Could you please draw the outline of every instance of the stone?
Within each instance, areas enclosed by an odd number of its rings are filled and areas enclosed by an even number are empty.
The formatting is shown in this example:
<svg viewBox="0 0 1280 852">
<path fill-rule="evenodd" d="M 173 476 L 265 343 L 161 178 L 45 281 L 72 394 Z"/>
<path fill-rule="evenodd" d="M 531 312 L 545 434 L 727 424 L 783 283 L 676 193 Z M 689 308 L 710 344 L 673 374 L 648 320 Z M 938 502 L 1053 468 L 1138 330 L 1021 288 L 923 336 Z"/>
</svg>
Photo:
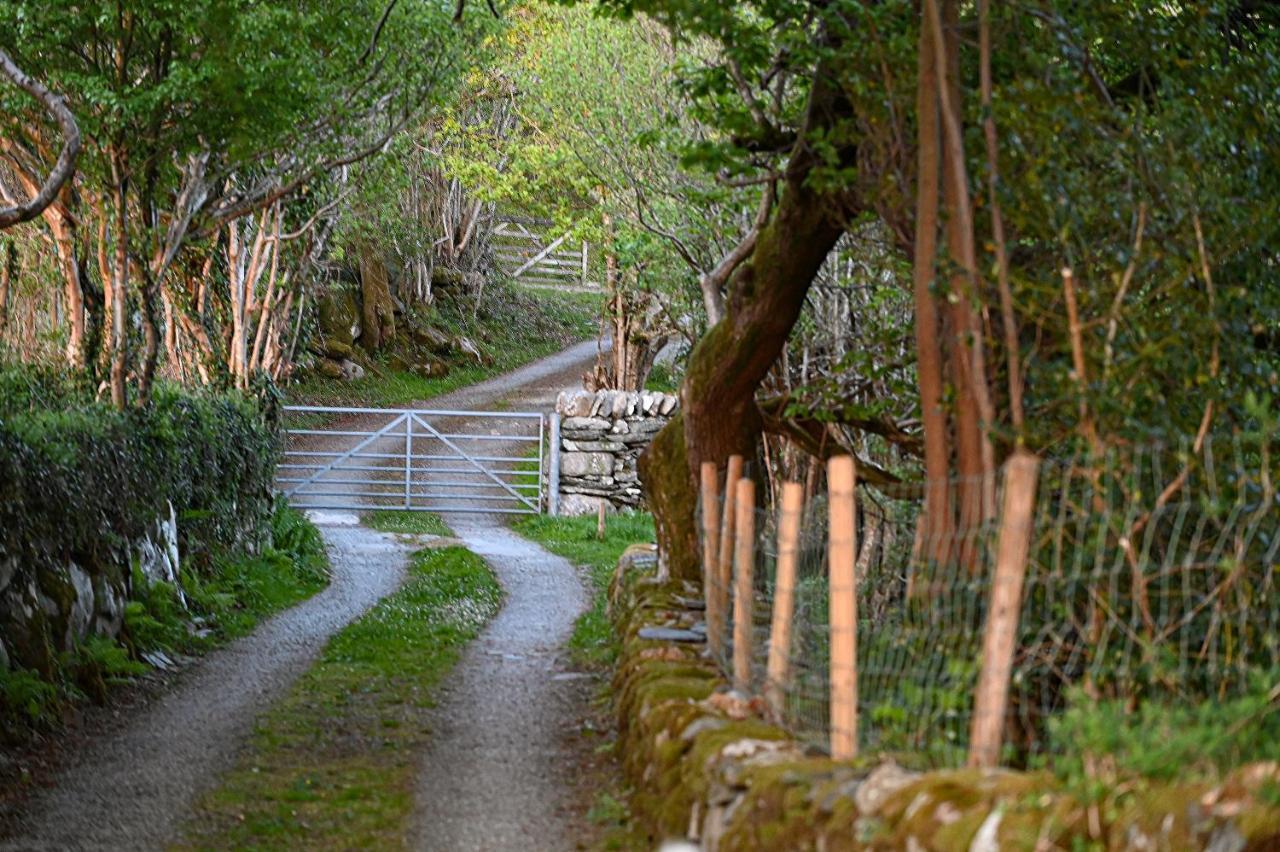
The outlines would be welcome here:
<svg viewBox="0 0 1280 852">
<path fill-rule="evenodd" d="M 448 375 L 449 371 L 448 365 L 442 361 L 431 359 L 414 365 L 411 369 L 412 373 L 426 379 L 442 378 Z"/>
<path fill-rule="evenodd" d="M 338 286 L 330 288 L 320 300 L 318 309 L 320 330 L 326 342 L 336 342 L 350 347 L 362 332 L 360 310 L 355 294 L 349 287 Z"/>
<path fill-rule="evenodd" d="M 880 807 L 892 794 L 913 782 L 919 777 L 918 773 L 909 772 L 892 761 L 887 761 L 876 766 L 859 787 L 854 797 L 858 809 L 863 815 L 874 816 Z"/>
<path fill-rule="evenodd" d="M 429 325 L 415 326 L 410 330 L 410 337 L 434 354 L 441 355 L 448 354 L 452 348 L 452 340 L 449 335 Z"/>
<path fill-rule="evenodd" d="M 316 371 L 326 377 L 333 379 L 338 379 L 342 377 L 342 369 L 338 362 L 323 357 L 316 362 Z"/>
<path fill-rule="evenodd" d="M 656 641 L 695 643 L 706 642 L 706 634 L 687 630 L 663 627 L 644 627 L 639 630 L 637 634 L 640 639 Z"/>
<path fill-rule="evenodd" d="M 566 477 L 607 476 L 613 472 L 613 457 L 610 453 L 595 452 L 589 453 L 572 452 L 561 455 L 561 474 Z"/>
<path fill-rule="evenodd" d="M 714 716 L 703 716 L 688 725 L 680 735 L 680 739 L 685 742 L 692 742 L 701 733 L 723 729 L 729 724 L 725 720 Z"/>
<path fill-rule="evenodd" d="M 363 378 L 365 374 L 364 368 L 349 359 L 340 362 L 339 367 L 340 373 L 342 378 L 347 381 L 353 381 Z"/>
<path fill-rule="evenodd" d="M 566 440 L 562 442 L 562 450 L 571 452 L 615 453 L 623 450 L 626 445 L 613 441 L 587 441 Z"/>
<path fill-rule="evenodd" d="M 571 416 L 565 418 L 562 422 L 562 429 L 566 430 L 593 431 L 602 431 L 610 428 L 611 423 L 604 419 L 595 417 L 577 416 Z"/>
<path fill-rule="evenodd" d="M 3 641 L 4 640 L 0 640 L 0 672 L 8 671 L 10 667 L 10 657 Z"/>
<path fill-rule="evenodd" d="M 478 363 L 485 364 L 491 363 L 492 359 L 482 352 L 476 344 L 467 337 L 459 335 L 453 338 L 452 342 L 455 349 L 460 353 L 474 358 Z"/>
<path fill-rule="evenodd" d="M 558 507 L 559 515 L 573 517 L 585 515 L 596 516 L 602 503 L 607 511 L 613 511 L 612 503 L 605 497 L 574 493 L 567 493 L 561 495 Z"/>
<path fill-rule="evenodd" d="M 1205 847 L 1205 852 L 1243 852 L 1247 845 L 1247 841 L 1235 825 L 1229 822 L 1218 826 L 1210 836 L 1208 843 Z"/>
<path fill-rule="evenodd" d="M 658 414 L 665 417 L 670 415 L 674 410 L 678 404 L 678 398 L 673 395 L 665 395 L 658 410 Z"/>
<path fill-rule="evenodd" d="M 17 557 L 10 557 L 7 559 L 0 560 L 0 592 L 3 592 L 9 585 L 17 571 L 19 563 Z"/>
<path fill-rule="evenodd" d="M 594 396 L 586 391 L 564 392 L 557 401 L 557 411 L 564 417 L 568 419 L 575 418 L 584 418 L 589 416 L 594 402 Z"/>
<path fill-rule="evenodd" d="M 78 643 L 89 635 L 95 611 L 95 602 L 93 584 L 89 574 L 73 562 L 67 566 L 68 577 L 75 594 L 71 602 L 67 620 L 68 646 Z"/>
<path fill-rule="evenodd" d="M 616 420 L 625 416 L 628 405 L 628 394 L 619 392 L 614 395 L 611 402 L 612 402 L 610 413 L 611 418 Z"/>
</svg>

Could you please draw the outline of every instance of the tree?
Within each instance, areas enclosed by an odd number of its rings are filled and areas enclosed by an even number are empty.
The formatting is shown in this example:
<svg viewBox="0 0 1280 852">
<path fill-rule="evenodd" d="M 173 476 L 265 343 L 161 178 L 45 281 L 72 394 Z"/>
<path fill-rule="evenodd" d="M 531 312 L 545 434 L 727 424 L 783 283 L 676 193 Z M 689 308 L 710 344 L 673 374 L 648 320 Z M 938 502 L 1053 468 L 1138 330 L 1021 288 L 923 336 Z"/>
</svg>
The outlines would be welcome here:
<svg viewBox="0 0 1280 852">
<path fill-rule="evenodd" d="M 87 142 L 81 180 L 44 214 L 60 256 L 69 302 L 81 305 L 86 287 L 102 286 L 110 320 L 105 350 L 113 401 L 125 405 L 127 376 L 134 367 L 140 401 L 146 400 L 161 348 L 159 303 L 171 311 L 186 311 L 200 293 L 183 292 L 174 279 L 174 264 L 185 250 L 228 238 L 223 229 L 241 218 L 267 210 L 325 174 L 377 153 L 456 71 L 466 36 L 450 23 L 449 11 L 428 5 L 367 2 L 338 9 L 326 3 L 258 3 L 245 0 L 140 0 L 92 5 L 38 2 L 10 4 L 0 22 L 0 41 L 22 46 L 17 59 L 45 70 L 52 84 L 65 91 L 83 126 Z M 23 174 L 49 153 L 42 119 L 20 108 L 7 110 L 0 132 L 9 167 Z M 131 354 L 130 306 L 136 306 L 143 333 L 139 357 Z M 84 339 L 84 312 L 72 310 L 72 341 Z M 204 348 L 215 336 L 205 332 L 192 338 Z M 72 363 L 86 359 L 73 351 Z"/>
</svg>

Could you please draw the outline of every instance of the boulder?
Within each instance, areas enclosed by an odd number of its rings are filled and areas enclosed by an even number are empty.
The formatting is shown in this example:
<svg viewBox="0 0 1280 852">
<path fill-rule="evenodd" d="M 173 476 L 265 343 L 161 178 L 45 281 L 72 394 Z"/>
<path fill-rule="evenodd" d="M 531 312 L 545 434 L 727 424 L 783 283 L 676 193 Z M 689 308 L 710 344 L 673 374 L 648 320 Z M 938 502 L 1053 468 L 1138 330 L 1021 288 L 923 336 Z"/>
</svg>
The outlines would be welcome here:
<svg viewBox="0 0 1280 852">
<path fill-rule="evenodd" d="M 326 377 L 334 379 L 342 378 L 343 375 L 341 365 L 336 361 L 327 358 L 317 359 L 316 366 L 317 372 Z"/>
<path fill-rule="evenodd" d="M 453 348 L 453 342 L 450 336 L 439 330 L 429 325 L 415 326 L 410 330 L 410 336 L 418 343 L 434 354 L 441 355 L 448 354 Z"/>
<path fill-rule="evenodd" d="M 350 347 L 362 332 L 359 304 L 353 291 L 345 286 L 337 286 L 329 289 L 319 301 L 318 312 L 321 335 L 326 344 L 337 343 Z"/>
<path fill-rule="evenodd" d="M 600 418 L 574 416 L 566 417 L 562 422 L 562 428 L 567 430 L 590 431 L 600 431 L 608 429 L 611 425 L 609 421 Z"/>
<path fill-rule="evenodd" d="M 365 374 L 364 368 L 350 360 L 343 360 L 339 365 L 340 376 L 347 381 L 353 381 L 363 378 Z"/>
<path fill-rule="evenodd" d="M 449 371 L 448 365 L 441 361 L 432 359 L 419 363 L 412 366 L 411 372 L 418 376 L 428 379 L 441 378 L 448 375 Z"/>
<path fill-rule="evenodd" d="M 484 364 L 491 363 L 491 359 L 482 352 L 476 344 L 467 337 L 459 335 L 453 338 L 452 342 L 455 349 L 460 353 L 475 359 L 479 363 Z"/>
</svg>

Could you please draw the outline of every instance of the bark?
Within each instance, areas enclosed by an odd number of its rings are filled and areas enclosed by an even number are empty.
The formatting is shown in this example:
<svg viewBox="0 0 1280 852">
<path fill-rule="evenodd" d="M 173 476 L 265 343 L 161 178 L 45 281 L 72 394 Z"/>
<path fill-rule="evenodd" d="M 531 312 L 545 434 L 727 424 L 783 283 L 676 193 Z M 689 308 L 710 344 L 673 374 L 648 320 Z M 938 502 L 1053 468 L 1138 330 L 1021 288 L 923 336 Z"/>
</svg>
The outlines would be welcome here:
<svg viewBox="0 0 1280 852">
<path fill-rule="evenodd" d="M 117 151 L 113 150 L 111 155 L 113 188 L 114 218 L 114 257 L 110 271 L 110 293 L 108 299 L 110 306 L 111 317 L 109 382 L 113 404 L 121 410 L 127 406 L 126 376 L 128 355 L 126 320 L 128 269 L 127 201 L 123 159 Z"/>
<path fill-rule="evenodd" d="M 5 243 L 5 254 L 3 260 L 0 260 L 0 331 L 4 331 L 7 326 L 9 297 L 12 279 L 16 269 L 16 250 L 13 241 L 8 239 Z"/>
<path fill-rule="evenodd" d="M 921 26 L 917 102 L 918 120 L 918 165 L 913 283 L 918 378 L 924 439 L 926 492 L 919 536 L 925 547 L 923 557 L 939 563 L 945 559 L 953 525 L 949 486 L 949 448 L 947 416 L 944 408 L 943 359 L 939 337 L 939 314 L 932 288 L 936 272 L 936 249 L 939 207 L 939 166 L 940 148 L 937 106 L 938 81 L 930 27 Z"/>
<path fill-rule="evenodd" d="M 755 401 L 756 390 L 784 347 L 813 279 L 844 229 L 827 202 L 805 183 L 815 163 L 802 132 L 789 161 L 780 198 L 769 223 L 761 230 L 749 260 L 740 267 L 731 280 L 725 318 L 709 330 L 692 351 L 681 393 L 682 417 L 668 424 L 643 460 L 641 472 L 658 527 L 660 548 L 671 576 L 697 582 L 701 575 L 697 542 L 697 484 L 701 462 L 708 460 L 723 468 L 732 453 L 753 460 L 763 424 Z M 804 124 L 806 130 L 817 130 L 835 120 L 843 104 L 828 77 L 829 69 L 821 67 L 815 76 Z M 670 469 L 683 460 L 683 472 Z"/>
<path fill-rule="evenodd" d="M 976 254 L 961 122 L 961 98 L 956 0 L 943 0 L 940 12 L 938 0 L 926 0 L 926 25 L 931 31 L 938 80 L 939 108 L 943 129 L 943 188 L 946 207 L 949 257 L 957 268 L 951 278 L 950 320 L 952 337 L 949 364 L 955 389 L 954 421 L 956 446 L 956 465 L 960 480 L 958 487 L 958 520 L 962 531 L 975 529 L 985 520 L 994 516 L 994 456 L 988 433 L 993 417 L 986 374 L 982 323 L 979 318 L 980 294 L 977 287 Z M 976 567 L 975 555 L 967 545 L 959 558 Z"/>
<path fill-rule="evenodd" d="M 370 353 L 377 351 L 395 336 L 394 307 L 390 294 L 386 267 L 370 246 L 364 248 L 360 260 L 360 275 L 362 291 L 363 320 L 360 341 L 363 348 Z"/>
</svg>

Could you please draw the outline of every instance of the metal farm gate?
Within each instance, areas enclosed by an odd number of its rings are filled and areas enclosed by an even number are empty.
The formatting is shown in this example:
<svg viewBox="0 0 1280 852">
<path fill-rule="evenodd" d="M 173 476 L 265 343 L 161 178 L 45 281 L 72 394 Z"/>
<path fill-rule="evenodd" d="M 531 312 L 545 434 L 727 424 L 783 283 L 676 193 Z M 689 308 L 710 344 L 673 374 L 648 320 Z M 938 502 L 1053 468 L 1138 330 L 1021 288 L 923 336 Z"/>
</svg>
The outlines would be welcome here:
<svg viewBox="0 0 1280 852">
<path fill-rule="evenodd" d="M 538 514 L 545 506 L 554 512 L 554 495 L 548 502 L 548 480 L 557 479 L 558 464 L 544 452 L 544 436 L 548 423 L 554 433 L 558 417 L 534 412 L 467 411 L 285 406 L 285 446 L 276 474 L 277 487 L 295 508 L 367 511 L 386 509 L 430 511 L 440 513 L 474 512 L 512 514 Z M 552 441 L 552 455 L 558 451 L 557 442 Z"/>
</svg>

